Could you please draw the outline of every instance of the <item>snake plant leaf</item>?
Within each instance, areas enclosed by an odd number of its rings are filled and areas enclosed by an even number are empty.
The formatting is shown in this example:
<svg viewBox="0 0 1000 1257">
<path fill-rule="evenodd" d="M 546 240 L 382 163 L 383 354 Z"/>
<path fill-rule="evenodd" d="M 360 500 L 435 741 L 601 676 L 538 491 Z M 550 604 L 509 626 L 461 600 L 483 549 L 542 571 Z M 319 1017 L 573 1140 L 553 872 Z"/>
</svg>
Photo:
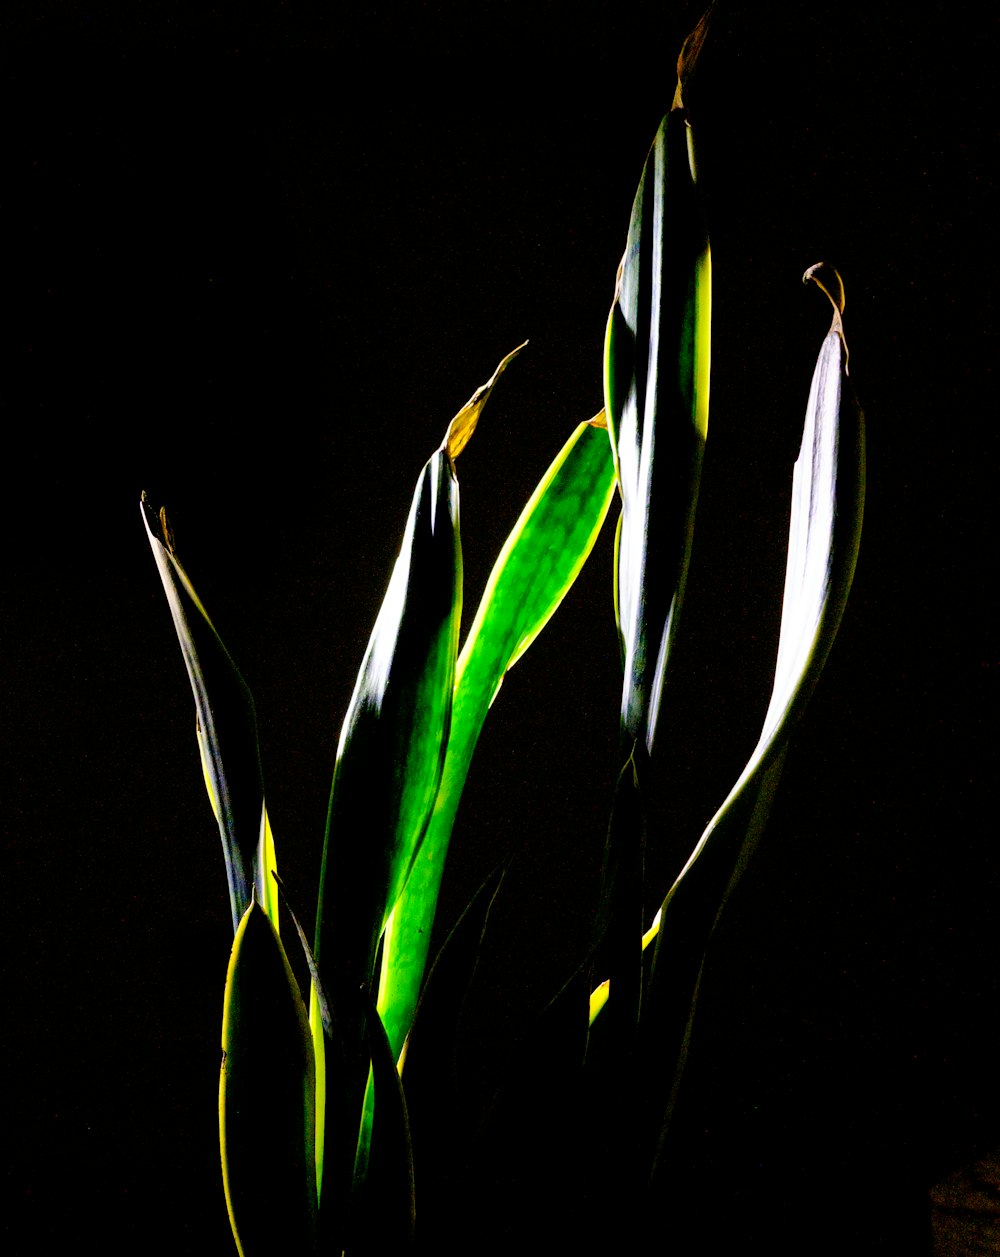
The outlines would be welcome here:
<svg viewBox="0 0 1000 1257">
<path fill-rule="evenodd" d="M 398 1062 L 400 1075 L 405 1073 L 411 1118 L 414 1107 L 414 1096 L 425 1095 L 428 1118 L 437 1105 L 442 1086 L 444 1061 L 454 1062 L 454 1050 L 462 1009 L 478 964 L 480 949 L 490 911 L 507 869 L 502 864 L 489 875 L 466 906 L 437 953 L 423 985 L 412 1028 Z"/>
<path fill-rule="evenodd" d="M 355 1150 L 368 1072 L 358 991 L 372 987 L 379 936 L 422 838 L 439 783 L 450 718 L 461 604 L 461 564 L 458 485 L 447 450 L 442 446 L 425 465 L 417 482 L 401 549 L 365 655 L 341 733 L 331 793 L 321 871 L 314 955 L 326 975 L 328 991 L 341 1031 L 346 1075 L 343 1079 L 346 1131 L 332 1131 L 339 1144 L 331 1152 L 325 1143 L 332 1126 L 322 1106 L 317 1166 L 323 1194 L 350 1195 Z M 311 1013 L 320 1097 L 325 1105 L 329 1092 L 323 1035 L 314 998 Z M 354 1132 L 349 1154 L 338 1142 Z"/>
<path fill-rule="evenodd" d="M 220 638 L 179 559 L 165 510 L 154 511 L 143 493 L 141 506 L 143 520 L 167 599 L 195 699 L 197 739 L 207 791 L 221 834 L 235 932 L 251 901 L 253 889 L 277 929 L 278 911 L 271 871 L 275 869 L 274 845 L 266 812 L 255 708 L 252 695 Z"/>
<path fill-rule="evenodd" d="M 223 1020 L 219 1107 L 223 1178 L 233 1235 L 242 1257 L 266 1257 L 279 1252 L 308 1254 L 315 1251 L 317 1236 L 317 1207 L 314 1140 L 315 1116 L 313 1049 L 305 1007 L 276 931 L 262 908 L 252 899 L 237 929 L 227 975 Z"/>
<path fill-rule="evenodd" d="M 788 552 L 774 686 L 757 745 L 733 789 L 709 825 L 663 903 L 651 978 L 649 1031 L 657 1074 L 672 1081 L 664 1110 L 657 1143 L 662 1146 L 683 1067 L 706 949 L 722 910 L 764 831 L 792 733 L 817 683 L 840 624 L 855 569 L 862 523 L 865 477 L 864 419 L 851 386 L 842 317 L 843 290 L 839 274 L 821 263 L 807 271 L 804 280 L 817 282 L 833 303 L 833 322 L 819 352 L 811 386 L 800 452 L 794 470 Z"/>
<path fill-rule="evenodd" d="M 476 391 L 450 422 L 441 446 L 426 464 L 417 481 L 400 553 L 366 651 L 340 737 L 329 808 L 321 872 L 314 953 L 317 961 L 328 947 L 335 967 L 327 966 L 334 1004 L 344 1010 L 353 1005 L 357 990 L 372 987 L 378 943 L 422 843 L 441 778 L 450 726 L 462 603 L 462 566 L 459 524 L 459 491 L 454 461 L 465 446 L 496 383 L 521 346 L 502 360 L 488 382 Z M 342 1020 L 349 1084 L 348 1112 L 358 1111 L 363 1147 L 370 1133 L 363 1099 L 367 1074 L 360 1019 L 351 1017 L 348 1029 Z M 326 1082 L 323 1036 L 317 1011 L 312 1018 L 320 1093 L 325 1096 Z M 322 1122 L 317 1162 L 322 1180 L 327 1122 Z"/>
<path fill-rule="evenodd" d="M 691 127 L 679 90 L 673 107 L 659 126 L 636 193 L 605 340 L 605 404 L 622 505 L 616 560 L 615 598 L 625 671 L 621 714 L 623 741 L 630 747 L 639 739 L 652 751 L 665 672 L 683 598 L 690 553 L 708 418 L 712 260 L 698 193 Z M 686 76 L 691 69 L 682 56 L 681 68 Z"/>
<path fill-rule="evenodd" d="M 441 783 L 421 850 L 398 902 L 384 948 L 379 1010 L 394 1052 L 398 1055 L 411 1025 L 426 964 L 439 888 L 450 837 L 475 746 L 488 710 L 509 668 L 518 660 L 551 617 L 574 582 L 593 547 L 608 512 L 614 489 L 614 470 L 601 414 L 592 421 L 578 426 L 539 483 L 503 547 L 493 569 L 457 665 L 451 727 Z"/>
<path fill-rule="evenodd" d="M 400 552 L 363 661 L 340 737 L 330 802 L 322 872 L 315 955 L 319 963 L 328 948 L 340 982 L 356 989 L 370 982 L 378 939 L 418 848 L 438 788 L 450 720 L 461 603 L 461 563 L 458 484 L 444 446 L 425 464 L 417 483 Z"/>
<path fill-rule="evenodd" d="M 366 1149 L 367 1163 L 356 1171 L 360 1185 L 360 1197 L 352 1223 L 348 1252 L 354 1257 L 374 1257 L 387 1253 L 403 1253 L 412 1244 L 415 1222 L 414 1166 L 407 1105 L 396 1062 L 374 1004 L 365 998 L 365 1034 L 371 1061 L 374 1115 L 370 1144 Z"/>
</svg>

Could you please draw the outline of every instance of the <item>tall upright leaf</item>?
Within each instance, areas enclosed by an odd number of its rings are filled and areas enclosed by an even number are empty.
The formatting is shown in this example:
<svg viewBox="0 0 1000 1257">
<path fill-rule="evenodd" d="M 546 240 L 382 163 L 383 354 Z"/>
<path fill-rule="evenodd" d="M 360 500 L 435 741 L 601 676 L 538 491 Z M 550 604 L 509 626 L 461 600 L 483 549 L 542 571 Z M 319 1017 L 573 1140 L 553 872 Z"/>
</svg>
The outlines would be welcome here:
<svg viewBox="0 0 1000 1257">
<path fill-rule="evenodd" d="M 775 681 L 759 740 L 746 766 L 664 900 L 652 971 L 648 1016 L 644 1015 L 650 1077 L 664 1078 L 669 1085 L 659 1107 L 656 1146 L 662 1148 L 685 1060 L 706 949 L 721 912 L 764 830 L 793 731 L 816 685 L 839 626 L 855 570 L 862 521 L 865 478 L 864 421 L 847 372 L 848 358 L 843 326 L 843 288 L 838 273 L 823 264 L 808 269 L 803 280 L 817 282 L 833 303 L 833 321 L 820 349 L 812 381 L 799 456 L 794 469 L 789 540 Z"/>
<path fill-rule="evenodd" d="M 678 85 L 672 109 L 660 123 L 637 190 L 605 339 L 605 400 L 622 506 L 616 561 L 616 604 L 625 668 L 621 716 L 626 755 L 637 741 L 652 751 L 665 670 L 684 593 L 708 420 L 712 260 L 698 192 L 692 132 L 682 90 L 692 71 L 705 34 L 707 15 L 685 43 L 678 64 Z"/>
<path fill-rule="evenodd" d="M 666 673 L 685 592 L 708 421 L 711 306 L 711 253 L 697 183 L 691 123 L 684 95 L 707 31 L 708 12 L 684 43 L 677 65 L 677 85 L 672 107 L 658 128 L 635 195 L 605 341 L 605 398 L 622 506 L 615 553 L 615 604 L 624 669 L 620 717 L 622 769 L 608 829 L 596 932 L 606 953 L 610 998 L 604 1026 L 603 1066 L 617 1085 L 628 1086 L 642 999 L 642 932 L 646 822 L 645 792 Z M 631 1119 L 630 1106 L 614 1105 L 614 1120 L 624 1123 Z M 623 1145 L 635 1142 L 623 1126 L 618 1138 Z"/>
<path fill-rule="evenodd" d="M 442 444 L 425 465 L 417 481 L 399 555 L 368 645 L 341 732 L 331 792 L 321 871 L 314 954 L 327 976 L 327 984 L 343 1033 L 347 1065 L 347 1111 L 360 1119 L 367 1068 L 362 1016 L 344 1015 L 357 1005 L 357 989 L 372 989 L 378 941 L 420 848 L 440 782 L 450 725 L 462 600 L 462 567 L 459 525 L 459 492 L 454 461 L 470 438 L 486 400 L 517 349 L 502 360 L 490 380 L 476 392 L 450 423 Z M 339 1132 L 337 1179 L 343 1183 L 352 1172 L 358 1128 L 352 1118 L 346 1131 Z M 319 1070 L 321 1112 L 326 1093 L 322 1032 L 314 1014 L 313 1027 Z M 318 1162 L 323 1167 L 325 1134 L 320 1135 Z"/>
<path fill-rule="evenodd" d="M 386 931 L 378 1008 L 394 1052 L 399 1055 L 412 1020 L 426 963 L 446 853 L 470 763 L 487 712 L 507 672 L 543 628 L 572 585 L 592 549 L 609 508 L 614 486 L 612 462 L 600 416 L 591 423 L 580 424 L 541 480 L 502 549 L 492 571 L 458 663 L 451 727 L 441 785 L 422 847 Z"/>
<path fill-rule="evenodd" d="M 168 602 L 195 700 L 197 739 L 209 798 L 220 829 L 235 932 L 250 903 L 253 889 L 277 929 L 278 911 L 271 871 L 275 868 L 274 844 L 265 807 L 255 708 L 252 695 L 212 623 L 176 553 L 174 540 L 164 508 L 156 513 L 143 495 L 141 503 L 142 517 Z"/>
</svg>

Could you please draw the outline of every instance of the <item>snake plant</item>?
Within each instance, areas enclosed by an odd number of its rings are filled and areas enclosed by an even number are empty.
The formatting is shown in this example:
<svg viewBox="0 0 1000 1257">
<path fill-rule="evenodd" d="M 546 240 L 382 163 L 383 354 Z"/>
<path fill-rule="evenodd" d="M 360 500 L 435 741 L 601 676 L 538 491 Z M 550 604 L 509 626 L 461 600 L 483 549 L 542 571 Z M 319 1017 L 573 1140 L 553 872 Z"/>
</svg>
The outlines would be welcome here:
<svg viewBox="0 0 1000 1257">
<path fill-rule="evenodd" d="M 696 163 L 688 87 L 707 27 L 707 14 L 681 50 L 674 102 L 656 133 L 636 194 L 606 330 L 603 411 L 575 428 L 543 476 L 496 560 L 464 643 L 459 641 L 464 596 L 459 504 L 459 459 L 515 349 L 456 414 L 418 475 L 398 554 L 342 726 L 332 778 L 311 942 L 296 917 L 304 889 L 282 887 L 267 807 L 253 698 L 182 565 L 167 515 L 143 498 L 142 512 L 195 697 L 197 742 L 209 798 L 221 836 L 235 934 L 225 990 L 219 1108 L 224 1190 L 237 1249 L 241 1254 L 402 1252 L 413 1240 L 422 1166 L 415 1160 L 408 1103 L 417 1057 L 434 1057 L 421 1039 L 424 1022 L 451 1017 L 469 980 L 495 881 L 481 893 L 451 937 L 428 982 L 429 947 L 444 865 L 476 743 L 506 674 L 541 632 L 581 572 L 616 497 L 621 505 L 612 585 L 622 660 L 618 787 L 611 805 L 603 884 L 589 951 L 559 1002 L 571 1010 L 554 1050 L 578 1062 L 584 1083 L 572 1103 L 594 1103 L 606 1116 L 580 1125 L 582 1160 L 596 1167 L 612 1197 L 641 1213 L 661 1175 L 707 949 L 720 914 L 764 830 L 794 728 L 816 684 L 843 614 L 858 548 L 864 488 L 864 431 L 848 373 L 841 279 L 830 266 L 811 267 L 804 277 L 826 291 L 833 309 L 832 327 L 820 347 L 795 470 L 781 627 L 773 691 L 755 751 L 671 887 L 652 888 L 660 908 L 652 922 L 642 919 L 644 847 L 659 838 L 647 801 L 649 781 L 663 753 L 656 735 L 685 591 L 708 426 L 711 320 L 711 257 Z M 305 956 L 311 989 L 301 992 L 285 951 L 291 945 Z M 643 1103 L 619 1103 L 627 1086 Z"/>
</svg>

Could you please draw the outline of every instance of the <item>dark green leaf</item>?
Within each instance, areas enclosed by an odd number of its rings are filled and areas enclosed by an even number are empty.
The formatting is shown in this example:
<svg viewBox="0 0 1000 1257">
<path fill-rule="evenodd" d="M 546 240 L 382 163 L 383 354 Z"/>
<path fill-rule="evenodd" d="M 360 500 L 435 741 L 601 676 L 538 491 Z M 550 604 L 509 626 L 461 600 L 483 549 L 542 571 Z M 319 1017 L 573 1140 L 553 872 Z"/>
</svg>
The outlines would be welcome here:
<svg viewBox="0 0 1000 1257">
<path fill-rule="evenodd" d="M 209 796 L 221 833 L 235 931 L 250 904 L 252 888 L 256 887 L 258 902 L 263 905 L 277 928 L 278 916 L 270 870 L 275 868 L 273 842 L 266 816 L 255 709 L 251 693 L 222 642 L 175 553 L 173 538 L 163 509 L 157 514 L 142 496 L 142 516 L 168 601 L 195 699 L 198 742 Z"/>
<path fill-rule="evenodd" d="M 272 1257 L 276 1253 L 310 1254 L 316 1248 L 317 1214 L 315 1155 L 315 1084 L 312 1043 L 304 1005 L 277 934 L 263 910 L 252 901 L 236 932 L 227 976 L 222 1037 L 223 1058 L 220 1081 L 219 1112 L 224 1188 L 234 1235 L 242 1257 Z"/>
<path fill-rule="evenodd" d="M 856 565 L 863 509 L 865 472 L 864 423 L 847 372 L 847 353 L 842 324 L 842 287 L 835 271 L 824 282 L 827 268 L 811 268 L 804 278 L 817 280 L 834 302 L 834 321 L 819 353 L 808 402 L 802 444 L 793 474 L 792 508 L 775 684 L 758 743 L 737 783 L 709 825 L 664 902 L 651 979 L 650 1016 L 643 1020 L 656 1073 L 671 1083 L 663 1105 L 659 1139 L 662 1144 L 684 1062 L 705 953 L 718 917 L 758 842 L 769 815 L 792 733 L 815 687 L 840 624 Z"/>
<path fill-rule="evenodd" d="M 406 1252 L 412 1243 L 415 1220 L 414 1166 L 406 1101 L 393 1053 L 374 1005 L 367 999 L 365 1027 L 371 1061 L 374 1110 L 370 1148 L 366 1148 L 367 1164 L 356 1167 L 360 1193 L 357 1211 L 352 1221 L 352 1234 L 348 1244 L 348 1257 L 378 1257 Z"/>
<path fill-rule="evenodd" d="M 689 125 L 683 108 L 677 106 L 663 119 L 646 163 L 635 199 L 605 344 L 605 395 L 608 420 L 622 501 L 622 514 L 616 557 L 616 602 L 625 666 L 622 706 L 623 739 L 628 749 L 639 739 L 652 751 L 665 671 L 685 588 L 708 417 L 711 298 L 710 252 L 697 191 Z"/>
</svg>

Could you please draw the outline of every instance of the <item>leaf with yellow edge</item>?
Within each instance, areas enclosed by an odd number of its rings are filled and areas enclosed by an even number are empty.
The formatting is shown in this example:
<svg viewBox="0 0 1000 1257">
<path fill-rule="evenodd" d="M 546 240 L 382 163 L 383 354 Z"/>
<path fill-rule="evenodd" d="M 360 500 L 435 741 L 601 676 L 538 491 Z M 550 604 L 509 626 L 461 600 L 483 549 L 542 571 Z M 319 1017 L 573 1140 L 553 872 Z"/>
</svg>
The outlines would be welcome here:
<svg viewBox="0 0 1000 1257">
<path fill-rule="evenodd" d="M 176 553 L 174 537 L 164 509 L 155 512 L 143 494 L 141 504 L 143 520 L 168 602 L 195 700 L 197 740 L 207 791 L 220 830 L 228 880 L 234 932 L 249 905 L 253 889 L 277 929 L 278 913 L 271 872 L 276 867 L 273 841 L 265 807 L 255 708 L 252 695 L 212 623 Z"/>
<path fill-rule="evenodd" d="M 593 422 L 580 424 L 541 480 L 502 549 L 491 574 L 458 663 L 450 734 L 441 784 L 421 850 L 386 931 L 378 1007 L 394 1052 L 398 1057 L 411 1024 L 425 968 L 445 856 L 472 755 L 487 713 L 508 669 L 520 657 L 548 621 L 572 585 L 594 545 L 609 508 L 614 488 L 613 463 L 600 416 Z"/>
<path fill-rule="evenodd" d="M 425 465 L 417 482 L 399 554 L 365 654 L 341 732 L 331 791 L 317 911 L 315 958 L 324 968 L 334 1012 L 341 1027 L 348 1074 L 347 1111 L 362 1125 L 361 1144 L 367 1146 L 369 1117 L 362 1115 L 366 1074 L 363 1027 L 355 992 L 372 987 L 378 942 L 421 848 L 441 779 L 451 720 L 462 603 L 462 564 L 459 525 L 459 489 L 454 461 L 473 433 L 482 409 L 516 349 L 502 360 L 491 377 L 453 418 L 439 447 Z M 312 1018 L 321 1096 L 327 1094 L 323 1037 L 315 1013 Z M 343 1182 L 354 1153 L 354 1143 L 335 1149 L 336 1177 Z M 328 1123 L 322 1122 L 318 1142 L 320 1175 L 324 1175 Z M 352 1116 L 347 1133 L 336 1132 L 336 1139 L 353 1141 L 359 1129 Z"/>
<path fill-rule="evenodd" d="M 312 1044 L 305 1007 L 278 935 L 261 907 L 253 900 L 242 918 L 234 940 L 226 981 L 222 1039 L 223 1057 L 220 1077 L 219 1114 L 224 1189 L 234 1237 L 242 1257 L 271 1257 L 276 1253 L 310 1254 L 315 1251 L 318 1221 L 315 1164 L 315 1082 Z"/>
</svg>

